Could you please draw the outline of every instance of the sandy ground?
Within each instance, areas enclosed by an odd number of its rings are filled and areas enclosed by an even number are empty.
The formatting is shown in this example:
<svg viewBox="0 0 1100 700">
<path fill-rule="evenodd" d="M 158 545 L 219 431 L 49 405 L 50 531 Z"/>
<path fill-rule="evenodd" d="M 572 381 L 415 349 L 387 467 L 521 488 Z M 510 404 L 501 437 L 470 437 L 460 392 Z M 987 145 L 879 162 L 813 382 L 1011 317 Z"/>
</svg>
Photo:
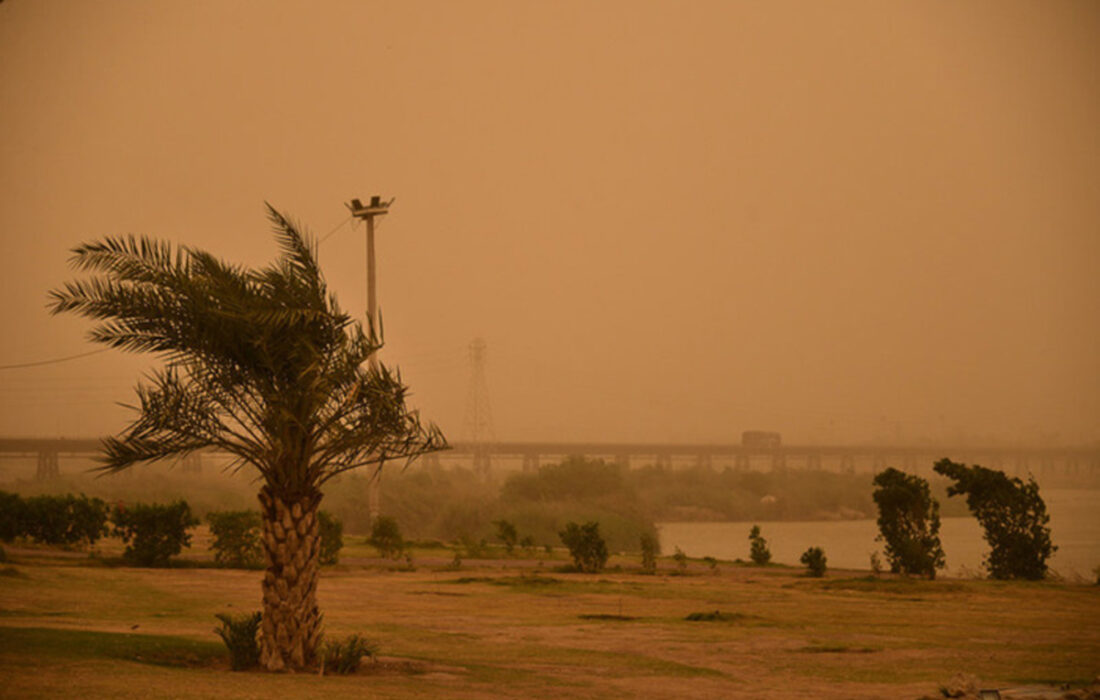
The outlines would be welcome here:
<svg viewBox="0 0 1100 700">
<path fill-rule="evenodd" d="M 695 561 L 683 577 L 666 561 L 661 575 L 648 576 L 629 570 L 637 563 L 615 559 L 622 569 L 591 576 L 551 570 L 562 563 L 519 559 L 478 560 L 453 571 L 445 554 L 418 557 L 413 571 L 393 562 L 353 555 L 324 573 L 318 594 L 331 638 L 358 632 L 379 643 L 384 659 L 351 677 L 230 673 L 221 660 L 182 666 L 65 647 L 65 633 L 81 630 L 215 642 L 213 613 L 258 609 L 260 572 L 197 568 L 157 570 L 87 566 L 87 556 L 8 548 L 17 574 L 0 577 L 0 642 L 42 629 L 51 641 L 45 647 L 0 643 L 0 696 L 57 697 L 78 688 L 80 697 L 290 697 L 619 698 L 940 698 L 939 688 L 960 672 L 972 673 L 981 686 L 1007 688 L 1033 683 L 1086 683 L 1100 672 L 1100 587 L 1049 583 L 873 580 L 865 572 L 831 571 L 823 581 L 804 578 L 799 570 L 719 565 L 717 573 Z M 688 622 L 687 614 L 708 611 L 730 613 L 724 622 Z"/>
</svg>

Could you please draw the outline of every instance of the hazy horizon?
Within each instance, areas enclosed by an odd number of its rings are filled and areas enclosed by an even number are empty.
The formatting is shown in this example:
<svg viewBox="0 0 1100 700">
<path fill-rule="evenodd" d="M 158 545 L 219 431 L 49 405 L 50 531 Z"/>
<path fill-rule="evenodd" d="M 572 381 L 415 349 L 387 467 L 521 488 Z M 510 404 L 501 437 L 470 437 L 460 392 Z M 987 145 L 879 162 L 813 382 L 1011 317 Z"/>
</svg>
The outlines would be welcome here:
<svg viewBox="0 0 1100 700">
<path fill-rule="evenodd" d="M 66 264 L 72 246 L 108 235 L 145 234 L 197 247 L 242 264 L 264 265 L 277 254 L 262 205 L 267 200 L 322 238 L 338 227 L 350 198 L 397 197 L 378 231 L 379 294 L 387 340 L 382 361 L 399 366 L 412 389 L 411 404 L 455 441 L 462 440 L 469 385 L 468 345 L 484 337 L 495 436 L 502 440 L 736 442 L 744 429 L 776 430 L 790 443 L 894 441 L 1096 442 L 1100 437 L 1100 6 L 1092 2 L 752 3 L 719 2 L 409 3 L 36 2 L 0 2 L 0 260 L 5 292 L 0 367 L 94 351 L 85 319 L 47 315 L 46 292 L 77 276 Z M 96 436 L 120 429 L 147 358 L 113 351 L 48 366 L 0 370 L 0 436 Z M 364 235 L 348 223 L 320 245 L 320 262 L 343 307 L 361 318 L 365 305 Z"/>
</svg>

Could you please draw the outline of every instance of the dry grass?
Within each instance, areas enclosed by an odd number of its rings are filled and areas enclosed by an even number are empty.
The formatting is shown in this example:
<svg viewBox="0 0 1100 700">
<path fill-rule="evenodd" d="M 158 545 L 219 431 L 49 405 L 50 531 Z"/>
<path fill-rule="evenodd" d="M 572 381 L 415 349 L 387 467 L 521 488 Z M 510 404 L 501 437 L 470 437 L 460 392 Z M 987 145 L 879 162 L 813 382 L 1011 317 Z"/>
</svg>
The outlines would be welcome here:
<svg viewBox="0 0 1100 700">
<path fill-rule="evenodd" d="M 422 564 L 413 572 L 354 562 L 326 570 L 319 593 L 329 633 L 338 637 L 357 632 L 378 643 L 385 660 L 347 678 L 231 672 L 214 630 L 216 612 L 258 609 L 260 572 L 193 568 L 150 570 L 93 566 L 88 559 L 8 548 L 19 576 L 0 577 L 0 672 L 6 695 L 14 697 L 115 697 L 127 695 L 166 697 L 357 697 L 554 698 L 815 697 L 824 698 L 917 697 L 935 694 L 939 685 L 961 670 L 978 676 L 984 684 L 1000 687 L 1038 682 L 1089 682 L 1100 669 L 1100 587 L 1051 583 L 874 580 L 852 572 L 831 572 L 825 579 L 809 580 L 793 569 L 723 566 L 720 575 L 648 576 L 628 572 L 633 562 L 620 562 L 626 572 L 592 575 L 538 572 L 529 561 L 496 562 L 456 572 Z M 689 614 L 719 612 L 712 622 L 688 621 Z"/>
</svg>

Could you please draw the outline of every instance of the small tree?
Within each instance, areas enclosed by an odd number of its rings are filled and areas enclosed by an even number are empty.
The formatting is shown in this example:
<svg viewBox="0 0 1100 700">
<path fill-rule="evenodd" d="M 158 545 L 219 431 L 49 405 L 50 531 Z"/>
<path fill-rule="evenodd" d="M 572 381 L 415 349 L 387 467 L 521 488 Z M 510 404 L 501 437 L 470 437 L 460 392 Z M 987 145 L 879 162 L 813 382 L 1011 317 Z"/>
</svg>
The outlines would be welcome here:
<svg viewBox="0 0 1100 700">
<path fill-rule="evenodd" d="M 910 475 L 893 468 L 889 468 L 873 477 L 874 490 L 873 497 L 879 510 L 878 525 L 881 534 L 876 539 L 885 542 L 885 554 L 892 572 L 926 576 L 935 579 L 936 570 L 945 567 L 945 557 L 938 534 L 940 527 L 939 504 L 931 495 L 928 482 L 919 476 Z"/>
<path fill-rule="evenodd" d="M 260 514 L 255 511 L 226 511 L 208 513 L 207 518 L 213 538 L 213 547 L 215 551 L 215 562 L 221 566 L 233 568 L 247 568 L 261 565 L 263 560 L 263 552 L 260 539 L 261 523 Z M 256 624 L 260 624 L 258 616 Z"/>
<path fill-rule="evenodd" d="M 560 538 L 569 550 L 577 570 L 588 573 L 597 573 L 603 569 L 609 556 L 605 542 L 599 533 L 599 527 L 597 522 L 588 522 L 583 525 L 579 525 L 574 522 L 569 522 L 564 530 L 559 532 Z"/>
<path fill-rule="evenodd" d="M 807 567 L 807 575 L 814 577 L 823 577 L 826 570 L 826 563 L 827 559 L 822 548 L 815 546 L 805 550 L 799 561 Z"/>
<path fill-rule="evenodd" d="M 771 558 L 771 554 L 766 541 L 761 535 L 761 528 L 757 525 L 753 525 L 750 531 L 749 537 L 750 545 L 750 557 L 753 563 L 759 565 L 763 565 L 769 563 Z"/>
<path fill-rule="evenodd" d="M 984 537 L 991 547 L 983 562 L 993 579 L 1020 579 L 1041 580 L 1047 573 L 1046 561 L 1057 548 L 1051 544 L 1048 513 L 1034 478 L 1025 483 L 1019 478 L 1009 478 L 1002 472 L 975 465 L 968 467 L 945 458 L 933 465 L 936 472 L 956 482 L 948 488 L 948 496 L 966 494 L 968 507 L 983 527 Z"/>
<path fill-rule="evenodd" d="M 404 540 L 397 520 L 390 516 L 381 516 L 375 519 L 367 542 L 378 550 L 380 556 L 390 558 L 397 559 L 405 548 Z"/>
<path fill-rule="evenodd" d="M 128 562 L 138 566 L 156 567 L 166 566 L 171 557 L 179 554 L 183 548 L 190 545 L 191 535 L 186 531 L 200 522 L 193 515 L 188 504 L 181 500 L 169 505 L 154 505 L 137 504 L 130 506 L 118 506 L 112 516 L 115 535 L 121 537 L 126 546 L 122 557 Z"/>
<path fill-rule="evenodd" d="M 656 558 L 659 553 L 659 543 L 657 538 L 652 532 L 643 532 L 640 536 L 640 547 L 642 555 L 642 569 L 644 573 L 653 574 L 656 570 Z"/>
<path fill-rule="evenodd" d="M 339 551 L 343 546 L 343 522 L 326 511 L 318 511 L 321 546 L 319 561 L 321 565 L 335 565 L 338 561 Z"/>
<path fill-rule="evenodd" d="M 505 546 L 508 554 L 512 554 L 518 539 L 518 534 L 514 523 L 504 519 L 493 522 L 497 529 L 497 537 Z"/>
</svg>

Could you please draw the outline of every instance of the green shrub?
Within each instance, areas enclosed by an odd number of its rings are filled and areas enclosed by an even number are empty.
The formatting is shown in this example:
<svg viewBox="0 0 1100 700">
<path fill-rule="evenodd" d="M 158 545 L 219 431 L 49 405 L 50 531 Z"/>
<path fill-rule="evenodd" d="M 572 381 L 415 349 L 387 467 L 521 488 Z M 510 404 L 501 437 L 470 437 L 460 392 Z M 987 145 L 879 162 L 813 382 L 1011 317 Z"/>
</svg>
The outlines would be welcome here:
<svg viewBox="0 0 1100 700">
<path fill-rule="evenodd" d="M 656 559 L 659 552 L 659 542 L 657 538 L 653 533 L 645 532 L 640 537 L 640 547 L 642 555 L 642 569 L 644 573 L 654 574 L 656 570 Z"/>
<path fill-rule="evenodd" d="M 588 522 L 583 525 L 579 525 L 574 522 L 569 522 L 564 530 L 559 533 L 560 538 L 569 550 L 574 562 L 575 567 L 582 572 L 597 573 L 603 569 L 609 556 L 606 544 L 599 533 L 599 524 L 595 522 Z"/>
<path fill-rule="evenodd" d="M 230 653 L 232 671 L 241 671 L 256 667 L 259 663 L 260 651 L 257 636 L 262 618 L 260 611 L 237 616 L 221 613 L 216 614 L 216 618 L 223 623 L 221 627 L 213 630 L 222 638 Z"/>
<path fill-rule="evenodd" d="M 456 571 L 460 570 L 462 566 L 462 556 L 460 548 L 456 547 L 453 553 L 453 557 L 451 563 L 445 569 Z"/>
<path fill-rule="evenodd" d="M 404 539 L 397 521 L 391 516 L 379 516 L 373 524 L 367 543 L 376 548 L 380 556 L 395 559 L 399 558 L 404 549 Z"/>
<path fill-rule="evenodd" d="M 505 519 L 501 519 L 493 522 L 496 527 L 497 538 L 504 544 L 508 554 L 512 554 L 518 539 L 518 533 L 515 524 Z"/>
<path fill-rule="evenodd" d="M 733 613 L 716 610 L 712 611 L 700 612 L 694 612 L 687 615 L 684 619 L 688 621 L 717 622 L 734 622 L 743 620 L 748 616 L 741 613 Z"/>
<path fill-rule="evenodd" d="M 1020 579 L 1041 580 L 1047 573 L 1046 561 L 1057 549 L 1051 542 L 1048 514 L 1037 483 L 1032 477 L 1026 484 L 1019 478 L 1009 478 L 1002 472 L 975 465 L 968 467 L 945 458 L 933 465 L 936 472 L 955 481 L 948 489 L 948 496 L 966 494 L 968 507 L 984 529 L 984 537 L 992 548 L 983 562 L 993 579 Z"/>
<path fill-rule="evenodd" d="M 78 497 L 68 494 L 63 496 L 44 495 L 24 499 L 21 515 L 24 535 L 42 543 L 54 545 L 66 545 L 82 542 L 93 545 L 107 530 L 108 509 L 105 502 L 97 498 L 90 499 L 83 495 Z"/>
<path fill-rule="evenodd" d="M 879 512 L 878 523 L 880 534 L 877 539 L 885 542 L 885 554 L 892 572 L 927 576 L 934 580 L 937 570 L 945 566 L 945 557 L 938 534 L 940 528 L 939 503 L 932 497 L 928 482 L 919 476 L 910 475 L 893 468 L 889 468 L 873 477 L 874 490 L 873 497 Z"/>
<path fill-rule="evenodd" d="M 688 564 L 688 558 L 685 552 L 684 552 L 677 546 L 673 555 L 673 558 L 676 563 L 678 572 L 682 574 L 686 572 Z"/>
<path fill-rule="evenodd" d="M 200 522 L 192 514 L 187 502 L 181 500 L 168 505 L 152 504 L 118 505 L 113 513 L 114 533 L 121 538 L 126 545 L 123 556 L 124 560 L 134 565 L 151 567 L 166 566 L 171 557 L 179 554 L 185 546 L 190 545 L 190 534 L 186 531 Z"/>
<path fill-rule="evenodd" d="M 771 559 L 771 554 L 770 550 L 767 546 L 766 540 L 761 535 L 761 528 L 757 525 L 753 525 L 750 531 L 749 537 L 750 543 L 750 557 L 753 562 L 758 565 L 763 565 L 769 563 Z"/>
<path fill-rule="evenodd" d="M 264 555 L 261 542 L 261 515 L 255 511 L 224 511 L 208 513 L 207 518 L 213 538 L 213 547 L 215 551 L 215 562 L 221 566 L 233 568 L 252 568 L 262 564 Z"/>
<path fill-rule="evenodd" d="M 339 551 L 343 546 L 343 524 L 340 520 L 326 511 L 318 511 L 318 517 L 321 542 L 320 557 L 320 565 L 335 565 L 338 561 Z"/>
<path fill-rule="evenodd" d="M 466 558 L 476 559 L 485 557 L 488 544 L 485 539 L 478 541 L 467 535 L 462 535 L 459 540 L 466 553 Z"/>
<path fill-rule="evenodd" d="M 883 570 L 881 560 L 877 551 L 875 551 L 870 553 L 870 565 L 873 576 L 877 578 L 881 575 Z"/>
<path fill-rule="evenodd" d="M 9 542 L 18 537 L 26 536 L 25 504 L 22 498 L 17 494 L 0 491 L 0 541 Z"/>
<path fill-rule="evenodd" d="M 364 656 L 375 658 L 378 646 L 356 635 L 351 635 L 343 641 L 332 641 L 323 643 L 321 651 L 321 670 L 322 674 L 327 672 L 339 674 L 347 674 L 354 673 L 359 667 Z"/>
<path fill-rule="evenodd" d="M 820 577 L 824 576 L 826 569 L 826 563 L 827 559 L 822 548 L 814 546 L 808 549 L 802 555 L 800 559 L 801 563 L 807 567 L 807 575 L 814 577 Z"/>
</svg>

